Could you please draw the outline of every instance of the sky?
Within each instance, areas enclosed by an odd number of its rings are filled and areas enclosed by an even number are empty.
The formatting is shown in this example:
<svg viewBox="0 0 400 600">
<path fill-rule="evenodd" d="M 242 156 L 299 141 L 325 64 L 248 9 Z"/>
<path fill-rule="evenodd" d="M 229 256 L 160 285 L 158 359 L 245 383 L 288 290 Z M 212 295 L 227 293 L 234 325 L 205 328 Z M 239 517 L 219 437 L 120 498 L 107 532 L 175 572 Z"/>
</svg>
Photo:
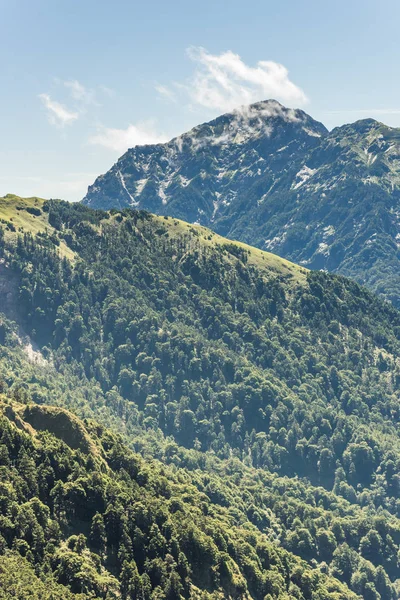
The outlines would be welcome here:
<svg viewBox="0 0 400 600">
<path fill-rule="evenodd" d="M 329 128 L 370 116 L 391 126 L 400 127 L 400 43 L 399 39 L 400 3 L 396 0 L 283 0 L 278 1 L 208 0 L 146 0 L 0 0 L 0 196 L 8 193 L 79 201 L 100 173 L 106 172 L 127 149 L 137 144 L 162 142 L 243 104 L 273 98 L 287 106 L 303 109 Z"/>
</svg>

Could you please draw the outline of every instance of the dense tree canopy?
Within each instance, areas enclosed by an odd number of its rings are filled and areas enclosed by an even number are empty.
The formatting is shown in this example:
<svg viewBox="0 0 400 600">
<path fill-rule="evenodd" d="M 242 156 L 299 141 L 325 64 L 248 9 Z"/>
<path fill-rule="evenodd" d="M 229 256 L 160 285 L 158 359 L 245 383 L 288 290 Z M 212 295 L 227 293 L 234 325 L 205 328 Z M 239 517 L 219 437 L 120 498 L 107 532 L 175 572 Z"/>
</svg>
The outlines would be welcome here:
<svg viewBox="0 0 400 600">
<path fill-rule="evenodd" d="M 58 598 L 150 599 L 155 598 L 177 599 L 190 596 L 209 598 L 231 597 L 240 598 L 288 597 L 337 599 L 356 598 L 346 587 L 320 570 L 312 570 L 296 557 L 273 543 L 243 516 L 238 524 L 233 511 L 214 504 L 206 494 L 198 490 L 184 474 L 153 461 L 146 461 L 123 446 L 121 438 L 88 421 L 85 427 L 72 416 L 57 409 L 37 409 L 31 405 L 25 406 L 3 397 L 0 406 L 0 474 L 1 480 L 0 555 L 0 597 Z M 60 422 L 70 443 L 78 443 L 77 428 L 80 432 L 79 447 L 74 450 L 58 438 Z M 36 420 L 47 425 L 43 432 L 35 431 L 30 424 Z M 383 580 L 389 591 L 391 586 L 383 572 Z M 90 451 L 83 449 L 90 440 Z"/>
<path fill-rule="evenodd" d="M 48 217 L 48 230 L 35 236 L 24 230 L 17 237 L 9 228 L 0 246 L 6 265 L 4 271 L 19 310 L 14 317 L 40 349 L 36 364 L 28 364 L 14 331 L 15 327 L 5 317 L 0 330 L 2 387 L 16 401 L 66 405 L 80 416 L 89 416 L 121 432 L 135 449 L 149 460 L 158 459 L 175 472 L 213 506 L 217 516 L 227 511 L 265 536 L 272 545 L 302 559 L 315 569 L 311 573 L 327 572 L 364 598 L 396 598 L 395 585 L 399 575 L 400 518 L 399 387 L 400 313 L 353 282 L 320 272 L 307 272 L 267 254 L 225 240 L 200 227 L 135 211 L 92 211 L 84 206 L 51 201 L 40 209 Z M 117 514 L 106 506 L 90 515 L 91 524 L 84 534 L 91 551 L 114 561 L 109 573 L 130 588 L 128 582 L 148 574 L 154 592 L 161 582 L 135 556 L 119 563 L 115 548 L 123 535 Z M 164 593 L 185 595 L 185 577 L 165 566 Z M 166 560 L 165 543 L 152 528 L 150 558 Z M 253 585 L 239 564 L 236 581 L 239 589 L 242 575 L 253 597 L 278 594 Z M 185 555 L 190 565 L 198 559 L 196 545 L 189 536 Z M 73 485 L 74 505 L 85 505 L 86 488 Z M 24 472 L 33 471 L 29 455 L 19 457 Z M 59 255 L 64 244 L 74 252 L 74 260 Z M 64 552 L 76 552 L 82 542 L 76 539 Z M 238 565 L 236 558 L 214 540 L 215 545 Z M 32 494 L 37 496 L 37 481 L 31 476 Z M 212 526 L 223 535 L 226 524 Z M 82 515 L 71 513 L 71 519 L 82 520 Z"/>
</svg>

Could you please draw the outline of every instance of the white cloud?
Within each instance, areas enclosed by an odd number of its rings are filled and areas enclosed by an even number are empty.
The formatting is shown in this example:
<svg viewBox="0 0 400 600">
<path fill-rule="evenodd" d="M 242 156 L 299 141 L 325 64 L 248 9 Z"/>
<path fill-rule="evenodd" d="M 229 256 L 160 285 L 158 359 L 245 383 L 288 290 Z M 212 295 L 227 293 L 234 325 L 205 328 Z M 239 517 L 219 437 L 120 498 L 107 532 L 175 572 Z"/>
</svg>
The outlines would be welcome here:
<svg viewBox="0 0 400 600">
<path fill-rule="evenodd" d="M 65 106 L 56 101 L 52 100 L 49 95 L 44 93 L 39 95 L 39 97 L 46 109 L 49 122 L 53 125 L 60 127 L 63 127 L 72 123 L 79 118 L 79 112 L 73 111 L 69 109 Z"/>
<path fill-rule="evenodd" d="M 197 65 L 194 74 L 186 83 L 174 83 L 174 88 L 183 92 L 189 99 L 192 105 L 222 112 L 231 111 L 240 106 L 249 104 L 268 99 L 278 100 L 289 106 L 302 106 L 308 101 L 304 91 L 291 81 L 286 67 L 281 64 L 271 61 L 260 61 L 253 67 L 244 63 L 240 56 L 231 51 L 227 51 L 215 56 L 200 47 L 192 47 L 187 50 L 188 57 Z M 157 90 L 165 96 L 175 93 L 169 87 L 163 86 L 157 86 Z"/>
<path fill-rule="evenodd" d="M 114 151 L 121 153 L 136 145 L 155 144 L 164 142 L 168 140 L 168 136 L 156 132 L 153 121 L 145 121 L 134 125 L 130 124 L 126 129 L 119 129 L 102 127 L 97 134 L 89 138 L 89 143 L 102 146 Z"/>
<path fill-rule="evenodd" d="M 176 102 L 176 95 L 173 90 L 172 91 L 169 87 L 162 85 L 158 84 L 154 86 L 159 95 L 164 97 L 174 102 Z"/>
<path fill-rule="evenodd" d="M 286 109 L 277 102 L 271 102 L 262 106 L 252 109 L 247 106 L 271 98 L 281 101 L 288 105 L 301 105 L 307 102 L 306 94 L 289 79 L 288 71 L 283 65 L 270 61 L 259 61 L 254 68 L 244 63 L 240 56 L 230 51 L 224 52 L 219 55 L 214 55 L 201 48 L 192 47 L 186 51 L 196 65 L 193 75 L 186 82 L 167 85 L 157 83 L 154 88 L 160 96 L 185 106 L 209 109 L 217 113 L 231 111 L 235 113 L 235 118 L 230 131 L 225 131 L 212 143 L 224 143 L 235 137 L 239 128 L 242 136 L 259 134 L 270 135 L 270 126 L 265 122 L 268 117 L 280 116 L 288 121 L 298 118 L 292 109 Z M 101 128 L 98 133 L 89 139 L 89 143 L 99 145 L 120 153 L 136 145 L 163 143 L 170 137 L 156 131 L 152 121 L 128 125 L 126 129 Z M 193 143 L 196 147 L 204 141 L 194 139 Z"/>
<path fill-rule="evenodd" d="M 68 80 L 62 82 L 64 86 L 68 89 L 72 98 L 76 101 L 80 103 L 87 104 L 91 104 L 95 103 L 95 95 L 93 91 L 87 88 L 77 80 Z"/>
<path fill-rule="evenodd" d="M 89 105 L 93 105 L 98 106 L 96 99 L 95 92 L 87 88 L 77 80 L 62 80 L 56 77 L 54 81 L 57 86 L 62 86 L 68 90 L 70 99 L 74 107 L 69 109 L 66 105 L 52 99 L 50 95 L 46 93 L 39 94 L 39 97 L 45 107 L 46 107 L 49 121 L 54 126 L 63 127 L 72 123 L 86 113 Z"/>
<path fill-rule="evenodd" d="M 255 66 L 248 66 L 237 53 L 228 51 L 213 55 L 202 47 L 191 47 L 186 52 L 195 65 L 193 75 L 186 81 L 169 85 L 156 84 L 155 88 L 159 95 L 186 108 L 208 109 L 216 113 L 234 111 L 237 115 L 233 130 L 240 129 L 243 135 L 248 135 L 254 131 L 268 135 L 269 131 L 264 119 L 278 113 L 287 120 L 296 117 L 275 102 L 258 108 L 255 115 L 245 106 L 264 100 L 273 98 L 291 106 L 300 106 L 308 101 L 304 92 L 290 80 L 287 68 L 273 61 L 258 61 Z M 53 100 L 48 93 L 39 96 L 47 111 L 49 120 L 54 126 L 65 127 L 88 113 L 88 108 L 98 106 L 95 91 L 86 87 L 76 79 L 65 80 L 57 79 L 56 84 L 68 91 L 70 108 Z M 115 152 L 122 153 L 132 146 L 166 142 L 171 137 L 156 130 L 154 122 L 150 120 L 131 124 L 123 129 L 100 126 L 95 134 L 88 139 L 89 143 L 107 148 Z M 96 91 L 110 97 L 114 96 L 114 91 L 104 86 L 97 86 Z M 217 142 L 222 143 L 232 137 L 233 132 L 224 132 Z"/>
</svg>

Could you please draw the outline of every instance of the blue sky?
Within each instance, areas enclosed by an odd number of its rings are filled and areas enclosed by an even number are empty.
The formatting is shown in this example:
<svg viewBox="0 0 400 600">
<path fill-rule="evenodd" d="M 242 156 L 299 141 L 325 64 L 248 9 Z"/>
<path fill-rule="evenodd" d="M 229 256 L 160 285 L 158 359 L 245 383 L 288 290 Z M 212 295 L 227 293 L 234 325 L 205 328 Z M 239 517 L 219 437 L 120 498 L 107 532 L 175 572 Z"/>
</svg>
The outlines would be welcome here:
<svg viewBox="0 0 400 600">
<path fill-rule="evenodd" d="M 400 3 L 394 0 L 340 0 L 232 1 L 206 0 L 196 1 L 56 0 L 0 0 L 1 33 L 0 38 L 0 111 L 0 194 L 11 193 L 80 200 L 97 175 L 106 171 L 129 145 L 165 140 L 243 103 L 274 97 L 285 105 L 302 108 L 329 127 L 371 116 L 393 126 L 400 126 L 400 80 L 398 76 Z"/>
</svg>

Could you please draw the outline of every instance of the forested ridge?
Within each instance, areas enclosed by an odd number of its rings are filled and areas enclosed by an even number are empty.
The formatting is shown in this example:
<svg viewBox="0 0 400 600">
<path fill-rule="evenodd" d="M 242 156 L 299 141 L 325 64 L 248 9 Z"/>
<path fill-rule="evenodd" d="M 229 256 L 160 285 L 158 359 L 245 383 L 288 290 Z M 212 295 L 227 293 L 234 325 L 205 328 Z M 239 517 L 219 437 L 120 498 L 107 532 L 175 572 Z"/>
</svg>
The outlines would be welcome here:
<svg viewBox="0 0 400 600">
<path fill-rule="evenodd" d="M 12 399 L 2 397 L 0 468 L 2 485 L 0 530 L 1 534 L 0 581 L 5 599 L 13 596 L 13 591 L 18 588 L 21 575 L 14 571 L 14 582 L 6 572 L 15 562 L 24 574 L 33 568 L 38 579 L 31 591 L 44 579 L 52 594 L 33 597 L 60 598 L 70 597 L 89 598 L 140 598 L 221 597 L 294 597 L 355 598 L 345 587 L 320 571 L 310 569 L 305 563 L 273 543 L 243 516 L 238 523 L 235 512 L 210 501 L 208 495 L 198 490 L 184 473 L 151 460 L 144 460 L 124 447 L 121 439 L 93 422 L 77 423 L 76 418 L 60 409 L 46 409 L 17 403 Z M 82 438 L 74 449 L 59 439 L 61 431 L 77 443 L 77 426 Z M 36 420 L 41 425 L 42 433 L 31 426 Z M 90 449 L 85 445 L 90 439 Z"/>
<path fill-rule="evenodd" d="M 203 228 L 139 211 L 94 211 L 80 205 L 51 201 L 36 203 L 26 222 L 15 228 L 12 214 L 3 220 L 0 241 L 3 280 L 9 282 L 9 305 L 18 306 L 18 315 L 9 310 L 0 327 L 2 390 L 11 405 L 57 404 L 123 433 L 123 441 L 140 454 L 157 479 L 160 468 L 170 486 L 177 476 L 207 503 L 214 519 L 209 531 L 219 553 L 227 553 L 234 584 L 226 579 L 219 554 L 209 569 L 219 573 L 214 582 L 206 568 L 200 574 L 190 555 L 183 551 L 189 566 L 185 580 L 158 549 L 154 556 L 163 574 L 152 577 L 149 567 L 134 554 L 126 562 L 137 566 L 139 579 L 149 577 L 148 597 L 164 597 L 174 578 L 175 594 L 187 596 L 197 587 L 205 593 L 278 598 L 352 598 L 352 593 L 367 599 L 398 597 L 400 525 L 399 433 L 399 372 L 400 312 L 351 281 L 321 272 L 309 272 L 266 253 L 224 239 Z M 112 544 L 97 564 L 86 525 L 78 533 L 87 539 L 81 554 L 92 564 L 94 578 L 87 589 L 74 581 L 64 581 L 53 561 L 59 549 L 52 549 L 45 562 L 5 538 L 4 557 L 17 553 L 44 573 L 50 569 L 59 584 L 69 584 L 72 593 L 90 593 L 103 567 L 120 587 L 123 567 Z M 219 528 L 221 535 L 239 522 L 255 539 L 233 537 L 233 543 L 217 543 L 212 534 Z M 278 553 L 276 587 L 270 585 L 271 559 L 264 563 L 257 536 L 265 536 L 269 551 Z M 261 576 L 250 575 L 236 553 L 246 539 Z M 29 362 L 21 343 L 21 330 L 28 334 L 40 352 L 36 363 Z M 74 553 L 83 540 L 65 541 L 74 520 L 73 511 L 69 522 L 59 522 L 62 542 Z M 317 578 L 310 587 L 289 575 L 283 560 L 289 560 L 306 577 Z M 91 435 L 113 437 L 114 433 L 100 433 L 87 421 Z M 137 481 L 127 467 L 108 463 L 120 475 L 121 468 Z M 54 517 L 54 505 L 45 496 L 41 499 Z M 130 531 L 125 546 L 134 547 L 134 535 Z M 62 483 L 76 480 L 70 472 Z M 28 225 L 40 221 L 39 231 Z M 21 200 L 20 213 L 28 209 Z"/>
</svg>

